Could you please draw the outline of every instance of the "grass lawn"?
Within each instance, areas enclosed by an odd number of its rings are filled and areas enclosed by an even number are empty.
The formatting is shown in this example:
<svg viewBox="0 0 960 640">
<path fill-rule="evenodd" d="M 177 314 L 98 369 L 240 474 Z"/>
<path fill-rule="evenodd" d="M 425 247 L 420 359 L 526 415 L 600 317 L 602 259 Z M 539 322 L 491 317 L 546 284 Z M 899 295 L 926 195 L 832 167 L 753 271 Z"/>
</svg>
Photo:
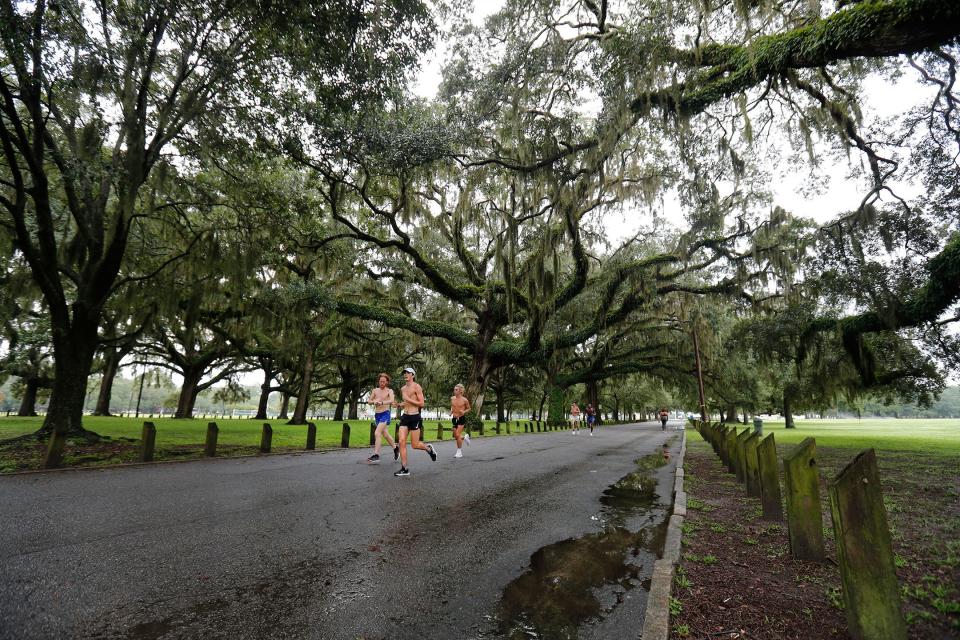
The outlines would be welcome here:
<svg viewBox="0 0 960 640">
<path fill-rule="evenodd" d="M 960 419 L 872 419 L 861 419 L 795 420 L 796 429 L 785 429 L 783 421 L 764 420 L 763 429 L 764 435 L 773 433 L 782 455 L 784 445 L 796 444 L 809 437 L 815 438 L 818 446 L 861 450 L 869 448 L 892 451 L 910 451 L 944 455 L 960 455 Z"/>
<path fill-rule="evenodd" d="M 78 442 L 68 442 L 64 466 L 98 466 L 136 460 L 144 418 L 84 416 L 84 427 L 110 439 L 94 445 Z M 285 420 L 216 420 L 219 428 L 217 451 L 219 456 L 257 454 L 263 426 L 267 422 L 273 428 L 272 451 L 296 451 L 305 449 L 307 427 L 287 425 Z M 156 425 L 155 460 L 203 457 L 208 419 L 175 420 L 171 418 L 147 418 Z M 317 420 L 317 449 L 337 448 L 341 445 L 342 425 L 346 422 L 351 426 L 350 447 L 369 448 L 370 420 L 353 420 L 343 421 Z M 45 444 L 32 442 L 27 444 L 0 445 L 0 473 L 40 468 Z M 0 441 L 31 433 L 39 428 L 43 417 L 28 418 L 8 416 L 0 418 Z M 426 441 L 436 441 L 438 423 L 444 426 L 443 440 L 451 440 L 450 419 L 424 421 Z M 494 421 L 485 421 L 485 437 L 495 436 Z M 518 430 L 516 421 L 511 422 L 511 435 L 523 434 L 522 419 Z M 505 427 L 501 424 L 501 435 L 507 435 Z M 390 427 L 393 434 L 397 423 L 393 421 Z"/>
</svg>

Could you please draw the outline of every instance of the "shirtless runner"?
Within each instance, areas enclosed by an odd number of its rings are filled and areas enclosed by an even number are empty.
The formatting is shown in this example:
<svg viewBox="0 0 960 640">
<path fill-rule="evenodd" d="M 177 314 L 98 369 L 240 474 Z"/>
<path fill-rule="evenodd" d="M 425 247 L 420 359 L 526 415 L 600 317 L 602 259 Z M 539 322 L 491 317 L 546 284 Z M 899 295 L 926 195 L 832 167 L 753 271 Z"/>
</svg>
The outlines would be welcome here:
<svg viewBox="0 0 960 640">
<path fill-rule="evenodd" d="M 390 376 L 386 372 L 378 374 L 378 386 L 372 390 L 368 397 L 368 403 L 374 405 L 376 423 L 374 453 L 367 459 L 368 463 L 374 464 L 379 463 L 381 446 L 384 438 L 393 450 L 395 462 L 399 456 L 399 448 L 389 433 L 389 426 L 391 418 L 391 409 L 394 403 L 394 391 L 388 386 L 391 380 Z"/>
<path fill-rule="evenodd" d="M 465 439 L 468 444 L 470 444 L 469 435 L 464 432 L 466 421 L 465 415 L 471 408 L 468 398 L 463 395 L 465 387 L 461 384 L 457 384 L 454 388 L 454 396 L 451 397 L 451 411 L 453 430 L 453 434 L 456 440 L 457 446 L 457 450 L 454 456 L 456 458 L 463 458 L 462 445 Z"/>
<path fill-rule="evenodd" d="M 572 433 L 577 435 L 580 421 L 581 410 L 576 402 L 572 402 L 570 412 L 570 422 Z"/>
<path fill-rule="evenodd" d="M 408 454 L 406 444 L 408 433 L 410 434 L 412 448 L 426 451 L 433 461 L 436 461 L 437 455 L 432 445 L 421 442 L 422 424 L 421 411 L 425 403 L 422 387 L 415 380 L 415 370 L 408 366 L 403 369 L 405 384 L 401 389 L 401 395 L 402 399 L 399 405 L 402 409 L 398 434 L 398 444 L 400 451 L 401 469 L 393 474 L 398 477 L 405 477 L 410 475 L 407 465 Z"/>
</svg>

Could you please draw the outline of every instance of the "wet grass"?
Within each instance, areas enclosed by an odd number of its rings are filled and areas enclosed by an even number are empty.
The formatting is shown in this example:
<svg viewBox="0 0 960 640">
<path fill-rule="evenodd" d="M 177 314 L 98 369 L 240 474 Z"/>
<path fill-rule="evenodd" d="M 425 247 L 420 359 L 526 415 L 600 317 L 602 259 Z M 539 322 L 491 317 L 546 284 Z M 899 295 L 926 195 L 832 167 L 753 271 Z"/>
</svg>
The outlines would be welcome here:
<svg viewBox="0 0 960 640">
<path fill-rule="evenodd" d="M 772 432 L 778 445 L 796 444 L 809 437 L 815 438 L 819 447 L 829 447 L 851 449 L 873 448 L 892 451 L 912 451 L 945 455 L 960 455 L 960 419 L 869 419 L 795 420 L 796 429 L 786 429 L 783 420 L 765 420 L 763 426 L 764 435 Z M 691 428 L 690 435 L 697 433 Z M 738 429 L 746 428 L 743 424 Z"/>
<path fill-rule="evenodd" d="M 156 425 L 155 461 L 202 458 L 208 422 L 216 422 L 219 428 L 217 452 L 218 458 L 258 453 L 263 424 L 270 424 L 272 429 L 272 452 L 299 452 L 305 449 L 307 425 L 287 425 L 285 420 L 221 419 L 187 419 L 84 416 L 84 427 L 104 437 L 104 442 L 92 445 L 79 441 L 69 441 L 64 461 L 65 466 L 103 466 L 136 461 L 143 423 L 148 420 Z M 315 420 L 317 431 L 316 448 L 321 449 L 340 448 L 343 423 L 350 424 L 350 447 L 369 448 L 370 420 L 349 420 L 343 421 Z M 11 446 L 0 444 L 0 473 L 39 469 L 45 452 L 45 443 L 30 442 Z M 0 441 L 31 433 L 40 428 L 44 417 L 24 417 L 0 417 Z M 438 424 L 443 426 L 442 441 L 452 440 L 449 420 L 424 420 L 426 441 L 438 441 Z M 483 437 L 495 437 L 494 422 L 486 420 Z M 522 435 L 524 421 L 520 421 L 521 427 L 517 430 L 517 421 L 512 421 L 510 435 Z M 505 425 L 501 424 L 501 436 L 507 436 Z M 396 426 L 395 420 L 390 426 L 392 435 Z M 473 438 L 482 437 L 475 431 Z M 613 428 L 610 424 L 600 429 Z"/>
</svg>

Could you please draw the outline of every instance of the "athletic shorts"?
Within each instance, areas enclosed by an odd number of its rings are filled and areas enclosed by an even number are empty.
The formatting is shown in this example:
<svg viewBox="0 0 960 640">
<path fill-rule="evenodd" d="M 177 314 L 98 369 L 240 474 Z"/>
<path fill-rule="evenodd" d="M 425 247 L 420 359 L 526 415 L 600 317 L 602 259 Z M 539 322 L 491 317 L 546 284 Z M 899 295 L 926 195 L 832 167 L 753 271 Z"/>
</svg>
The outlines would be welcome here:
<svg viewBox="0 0 960 640">
<path fill-rule="evenodd" d="M 455 428 L 459 426 L 464 426 L 466 423 L 466 418 L 464 415 L 459 417 L 454 417 L 452 420 L 453 427 Z"/>
<path fill-rule="evenodd" d="M 414 414 L 407 414 L 405 413 L 401 415 L 399 425 L 407 428 L 411 431 L 420 429 L 422 425 L 421 415 L 420 413 Z"/>
<path fill-rule="evenodd" d="M 376 424 L 385 423 L 389 425 L 391 421 L 391 412 L 388 408 L 388 410 L 381 412 L 375 413 L 375 420 Z"/>
<path fill-rule="evenodd" d="M 595 416 L 593 415 L 588 415 L 587 417 L 587 421 L 590 425 L 594 424 L 595 420 Z"/>
<path fill-rule="evenodd" d="M 570 421 L 577 422 L 579 422 L 580 418 L 580 416 L 575 414 L 571 414 L 570 417 Z"/>
</svg>

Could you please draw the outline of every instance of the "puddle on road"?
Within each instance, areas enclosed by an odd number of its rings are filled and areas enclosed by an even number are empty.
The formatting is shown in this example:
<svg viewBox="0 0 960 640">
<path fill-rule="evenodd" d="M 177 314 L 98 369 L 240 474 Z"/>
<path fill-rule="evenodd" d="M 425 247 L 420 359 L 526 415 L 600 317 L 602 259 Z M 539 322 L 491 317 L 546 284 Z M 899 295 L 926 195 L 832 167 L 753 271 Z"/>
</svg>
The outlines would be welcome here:
<svg viewBox="0 0 960 640">
<path fill-rule="evenodd" d="M 532 555 L 529 569 L 504 589 L 498 615 L 499 624 L 498 635 L 513 640 L 536 638 L 546 640 L 565 640 L 577 638 L 582 625 L 605 618 L 624 601 L 625 594 L 635 588 L 648 589 L 652 566 L 662 550 L 666 533 L 667 511 L 657 503 L 655 470 L 667 462 L 661 454 L 652 454 L 636 461 L 637 469 L 607 488 L 601 498 L 600 531 L 546 546 Z"/>
</svg>

